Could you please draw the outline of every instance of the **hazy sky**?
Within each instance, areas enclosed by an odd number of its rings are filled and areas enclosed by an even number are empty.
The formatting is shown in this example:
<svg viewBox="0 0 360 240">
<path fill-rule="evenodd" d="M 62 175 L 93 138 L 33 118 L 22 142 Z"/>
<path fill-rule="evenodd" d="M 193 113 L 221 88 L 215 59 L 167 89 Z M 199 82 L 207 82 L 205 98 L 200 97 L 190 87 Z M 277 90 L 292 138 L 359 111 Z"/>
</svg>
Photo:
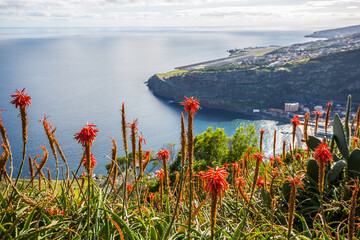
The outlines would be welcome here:
<svg viewBox="0 0 360 240">
<path fill-rule="evenodd" d="M 0 27 L 7 27 L 125 27 L 152 27 L 193 26 L 222 26 L 239 27 L 243 29 L 273 29 L 296 30 L 323 29 L 360 24 L 360 0 L 323 0 L 311 1 L 289 0 L 195 0 L 0 0 Z"/>
</svg>

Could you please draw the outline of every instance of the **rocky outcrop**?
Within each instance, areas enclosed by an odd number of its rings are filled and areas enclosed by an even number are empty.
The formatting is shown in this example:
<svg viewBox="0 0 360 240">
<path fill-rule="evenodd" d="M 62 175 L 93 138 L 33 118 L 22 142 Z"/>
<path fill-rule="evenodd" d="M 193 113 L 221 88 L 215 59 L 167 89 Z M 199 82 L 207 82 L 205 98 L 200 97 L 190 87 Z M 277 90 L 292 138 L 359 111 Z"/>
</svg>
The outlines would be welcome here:
<svg viewBox="0 0 360 240">
<path fill-rule="evenodd" d="M 296 101 L 302 103 L 309 103 L 322 104 L 330 100 L 335 100 L 344 101 L 348 94 L 352 94 L 353 102 L 360 102 L 360 49 L 356 50 L 335 53 L 324 56 L 313 58 L 306 62 L 289 64 L 279 67 L 256 69 L 237 69 L 229 70 L 229 68 L 213 70 L 210 69 L 198 71 L 192 71 L 179 75 L 163 79 L 156 75 L 152 76 L 146 83 L 156 96 L 175 101 L 183 101 L 184 96 L 193 96 L 201 100 L 201 106 L 221 109 L 238 112 L 248 112 L 255 108 L 263 109 L 270 108 L 283 108 L 285 102 L 292 101 Z"/>
</svg>

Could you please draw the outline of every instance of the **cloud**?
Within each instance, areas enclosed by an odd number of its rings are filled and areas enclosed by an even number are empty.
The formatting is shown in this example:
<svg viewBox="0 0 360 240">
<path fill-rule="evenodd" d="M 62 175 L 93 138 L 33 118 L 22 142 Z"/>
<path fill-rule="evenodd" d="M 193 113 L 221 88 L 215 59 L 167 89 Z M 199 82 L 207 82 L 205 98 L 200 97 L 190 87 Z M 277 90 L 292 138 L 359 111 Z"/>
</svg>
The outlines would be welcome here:
<svg viewBox="0 0 360 240">
<path fill-rule="evenodd" d="M 360 6 L 360 0 L 310 0 L 306 1 L 296 0 L 289 1 L 285 0 L 193 0 L 55 0 L 0 0 L 0 15 L 2 19 L 2 24 L 10 24 L 14 22 L 21 22 L 31 26 L 33 20 L 37 24 L 42 21 L 46 24 L 51 25 L 52 21 L 59 21 L 63 19 L 70 22 L 76 22 L 81 25 L 82 21 L 90 26 L 104 26 L 120 24 L 127 26 L 161 26 L 166 25 L 183 26 L 219 25 L 248 27 L 249 26 L 267 27 L 272 25 L 287 28 L 295 28 L 299 26 L 320 27 L 328 25 L 333 27 L 333 23 L 340 26 L 348 24 L 360 23 L 360 14 L 357 10 Z"/>
</svg>

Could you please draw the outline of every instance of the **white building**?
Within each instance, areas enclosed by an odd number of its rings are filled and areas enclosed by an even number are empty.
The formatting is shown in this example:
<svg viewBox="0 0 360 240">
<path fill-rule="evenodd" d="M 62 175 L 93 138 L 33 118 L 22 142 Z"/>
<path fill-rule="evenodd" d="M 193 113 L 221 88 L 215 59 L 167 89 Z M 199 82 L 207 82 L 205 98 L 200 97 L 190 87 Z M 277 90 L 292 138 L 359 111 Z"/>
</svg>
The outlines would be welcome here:
<svg viewBox="0 0 360 240">
<path fill-rule="evenodd" d="M 285 112 L 297 112 L 299 109 L 299 103 L 285 103 Z"/>
</svg>

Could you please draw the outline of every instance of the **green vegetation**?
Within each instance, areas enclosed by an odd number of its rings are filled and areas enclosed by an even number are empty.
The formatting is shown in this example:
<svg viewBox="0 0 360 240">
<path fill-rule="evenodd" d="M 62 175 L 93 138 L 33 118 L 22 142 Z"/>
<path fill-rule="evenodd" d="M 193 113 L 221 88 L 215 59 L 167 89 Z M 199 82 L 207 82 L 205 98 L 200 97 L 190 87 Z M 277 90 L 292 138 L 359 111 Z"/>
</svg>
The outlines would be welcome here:
<svg viewBox="0 0 360 240">
<path fill-rule="evenodd" d="M 189 99 L 184 103 L 189 125 L 186 132 L 183 116 L 181 123 L 181 151 L 167 170 L 165 163 L 170 159 L 170 151 L 163 149 L 157 154 L 163 168 L 156 173 L 156 177 L 143 175 L 150 160 L 150 155 L 136 150 L 141 149 L 142 136 L 131 134 L 131 156 L 127 148 L 127 126 L 133 134 L 137 132 L 137 120 L 130 125 L 122 124 L 124 153 L 118 149 L 114 139 L 108 174 L 103 180 L 95 181 L 90 175 L 95 165 L 91 155 L 91 146 L 98 132 L 94 125 L 87 125 L 75 136 L 84 147 L 84 156 L 75 172 L 71 171 L 71 177 L 64 172 L 63 179 L 45 177 L 42 170 L 49 157 L 49 152 L 43 146 L 43 156 L 39 164 L 29 156 L 29 166 L 33 166 L 36 171 L 30 171 L 31 180 L 19 180 L 17 185 L 9 175 L 5 167 L 11 156 L 7 143 L 6 130 L 0 118 L 0 129 L 3 152 L 0 156 L 0 239 L 128 239 L 132 240 L 203 239 L 328 239 L 351 240 L 360 238 L 359 224 L 360 220 L 359 196 L 360 160 L 360 107 L 357 115 L 351 120 L 350 111 L 351 98 L 349 97 L 346 119 L 343 124 L 335 113 L 333 125 L 333 137 L 320 139 L 307 134 L 308 115 L 304 124 L 304 140 L 308 150 L 296 149 L 290 142 L 291 149 L 283 148 L 282 154 L 275 153 L 266 160 L 258 145 L 263 146 L 262 138 L 258 141 L 254 126 L 238 128 L 232 137 L 228 138 L 222 129 L 209 128 L 202 134 L 192 137 L 192 121 L 198 108 L 197 99 Z M 51 126 L 44 117 L 43 123 L 50 145 L 57 142 Z M 52 148 L 54 159 L 62 148 Z M 163 169 L 170 171 L 169 179 L 164 178 Z M 87 172 L 79 176 L 78 171 L 83 166 Z M 190 164 L 192 160 L 192 147 L 194 147 L 194 168 Z M 299 123 L 296 116 L 291 123 L 296 127 Z M 126 162 L 125 171 L 116 164 Z M 167 148 L 174 149 L 174 144 L 167 144 Z M 330 117 L 330 105 L 325 120 Z M 124 106 L 121 115 L 125 119 Z M 139 166 L 139 172 L 135 171 L 135 166 Z M 208 171 L 200 171 L 206 166 Z M 118 153 L 125 157 L 117 158 Z M 261 136 L 266 133 L 260 130 Z"/>
<path fill-rule="evenodd" d="M 182 74 L 189 72 L 186 70 L 175 70 L 171 71 L 167 73 L 162 73 L 156 74 L 159 78 L 163 79 L 167 79 L 174 76 L 179 76 L 184 75 Z"/>
</svg>

